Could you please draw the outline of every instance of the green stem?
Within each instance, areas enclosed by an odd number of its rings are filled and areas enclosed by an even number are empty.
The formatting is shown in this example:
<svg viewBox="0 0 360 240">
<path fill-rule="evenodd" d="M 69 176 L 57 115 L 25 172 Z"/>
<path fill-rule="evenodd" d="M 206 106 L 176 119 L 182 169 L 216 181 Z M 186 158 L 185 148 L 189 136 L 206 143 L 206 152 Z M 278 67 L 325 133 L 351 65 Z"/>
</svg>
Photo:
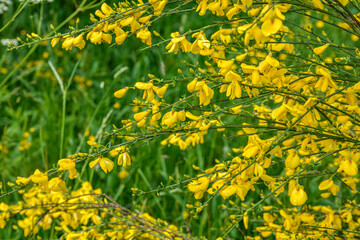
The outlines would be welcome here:
<svg viewBox="0 0 360 240">
<path fill-rule="evenodd" d="M 5 177 L 5 149 L 4 140 L 7 128 L 7 125 L 5 125 L 1 139 L 1 148 L 2 146 L 1 153 L 1 159 L 2 167 L 1 172 L 3 185 L 4 191 L 6 190 Z"/>
<path fill-rule="evenodd" d="M 63 93 L 62 104 L 62 114 L 61 127 L 60 148 L 60 152 L 59 159 L 61 159 L 63 154 L 64 142 L 64 135 L 65 125 L 66 107 L 66 102 L 67 90 L 65 89 Z"/>
<path fill-rule="evenodd" d="M 15 21 L 15 19 L 22 11 L 27 5 L 29 2 L 29 0 L 26 1 L 26 2 L 21 5 L 20 6 L 18 9 L 9 21 L 0 29 L 0 33 L 6 29 L 11 23 Z"/>
<path fill-rule="evenodd" d="M 44 7 L 44 3 L 42 0 L 41 4 L 40 13 L 38 25 L 37 32 L 38 36 L 39 35 L 41 34 L 41 25 L 43 18 Z"/>
</svg>

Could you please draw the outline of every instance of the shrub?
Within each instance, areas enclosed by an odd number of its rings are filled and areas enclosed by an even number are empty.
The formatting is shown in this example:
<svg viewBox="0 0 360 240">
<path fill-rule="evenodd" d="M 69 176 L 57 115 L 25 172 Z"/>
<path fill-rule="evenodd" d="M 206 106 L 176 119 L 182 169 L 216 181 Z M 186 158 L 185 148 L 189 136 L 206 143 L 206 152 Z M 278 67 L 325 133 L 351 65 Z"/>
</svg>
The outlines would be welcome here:
<svg viewBox="0 0 360 240">
<path fill-rule="evenodd" d="M 132 187 L 133 196 L 141 196 L 182 186 L 193 195 L 186 205 L 189 210 L 184 216 L 192 220 L 204 215 L 203 210 L 211 208 L 212 200 L 220 198 L 218 212 L 222 227 L 216 230 L 216 237 L 258 239 L 272 236 L 278 239 L 294 239 L 309 238 L 318 239 L 359 237 L 358 182 L 360 109 L 358 103 L 360 87 L 358 74 L 360 53 L 356 44 L 360 35 L 359 2 L 348 0 L 264 1 L 243 0 L 239 1 L 215 0 L 180 1 L 153 0 L 144 3 L 140 0 L 136 2 L 121 2 L 111 6 L 105 3 L 89 17 L 93 24 L 83 29 L 73 28 L 70 32 L 43 38 L 36 34 L 28 35 L 29 41 L 11 48 L 13 50 L 40 41 L 51 41 L 52 48 L 59 44 L 66 50 L 83 49 L 88 44 L 126 45 L 128 39 L 137 38 L 150 48 L 164 46 L 169 54 L 178 54 L 185 59 L 189 55 L 196 55 L 198 60 L 194 63 L 181 64 L 177 75 L 163 78 L 150 74 L 142 81 L 137 81 L 114 92 L 114 98 L 128 98 L 130 92 L 139 97 L 133 99 L 136 114 L 115 124 L 113 131 L 106 133 L 102 140 L 90 139 L 87 144 L 96 149 L 95 154 L 77 153 L 60 160 L 57 168 L 44 173 L 37 170 L 28 178 L 18 178 L 17 185 L 31 185 L 20 189 L 24 200 L 10 205 L 2 203 L 1 228 L 7 227 L 6 223 L 17 214 L 16 226 L 24 229 L 24 235 L 38 234 L 49 229 L 51 224 L 56 225 L 55 230 L 64 230 L 55 235 L 69 238 L 165 238 L 176 239 L 191 238 L 191 232 L 187 227 L 179 228 L 145 214 L 131 213 L 99 190 L 93 191 L 89 183 L 84 183 L 81 189 L 66 193 L 65 179 L 69 178 L 69 186 L 82 174 L 77 172 L 83 163 L 106 173 L 113 171 L 115 163 L 124 167 L 131 167 L 134 157 L 131 153 L 151 141 L 153 148 L 177 146 L 181 151 L 188 151 L 218 136 L 211 147 L 217 150 L 216 158 L 208 158 L 203 166 L 192 165 L 197 175 L 169 179 L 174 183 L 149 191 Z M 177 31 L 166 37 L 150 29 L 162 18 L 195 13 L 203 26 L 195 30 Z M 198 238 L 212 237 L 204 235 Z"/>
</svg>

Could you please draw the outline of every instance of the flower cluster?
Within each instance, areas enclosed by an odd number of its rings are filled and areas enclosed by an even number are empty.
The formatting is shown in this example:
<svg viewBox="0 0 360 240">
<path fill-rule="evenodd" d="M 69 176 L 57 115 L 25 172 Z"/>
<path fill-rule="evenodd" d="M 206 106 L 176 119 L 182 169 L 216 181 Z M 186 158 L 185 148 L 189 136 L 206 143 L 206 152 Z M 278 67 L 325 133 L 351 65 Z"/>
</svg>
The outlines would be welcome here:
<svg viewBox="0 0 360 240">
<path fill-rule="evenodd" d="M 136 35 L 137 38 L 148 45 L 152 45 L 152 35 L 148 28 L 153 17 L 161 15 L 164 8 L 166 6 L 167 0 L 159 0 L 149 1 L 149 4 L 144 4 L 144 1 L 139 0 L 136 6 L 129 2 L 120 2 L 112 7 L 105 3 L 102 4 L 100 10 L 96 10 L 95 15 L 91 14 L 90 20 L 96 25 L 89 30 L 85 28 L 86 35 L 86 40 L 88 40 L 94 44 L 99 44 L 103 43 L 112 44 L 114 39 L 115 44 L 121 45 L 129 35 Z M 54 47 L 59 42 L 62 37 L 63 40 L 62 47 L 66 50 L 71 50 L 73 46 L 80 49 L 84 48 L 86 43 L 84 39 L 85 33 L 81 33 L 77 35 L 71 34 L 60 37 L 56 37 L 52 39 L 51 44 Z M 153 9 L 154 13 L 148 15 L 149 9 Z"/>
<path fill-rule="evenodd" d="M 4 203 L 0 203 L 0 229 L 4 229 L 7 224 L 13 224 L 13 229 L 23 229 L 25 237 L 36 235 L 41 231 L 47 231 L 52 228 L 56 232 L 54 236 L 60 237 L 67 240 L 96 238 L 122 239 L 129 239 L 135 236 L 141 239 L 162 239 L 166 238 L 177 239 L 187 239 L 188 237 L 179 231 L 177 227 L 166 222 L 160 219 L 156 219 L 146 213 L 135 213 L 119 205 L 109 197 L 102 193 L 101 189 L 93 189 L 92 185 L 88 182 L 84 182 L 80 189 L 72 191 L 68 195 L 64 189 L 53 189 L 47 194 L 37 187 L 33 187 L 26 191 L 21 191 L 23 200 L 13 205 L 8 205 Z M 16 216 L 18 217 L 16 221 L 10 220 Z"/>
</svg>

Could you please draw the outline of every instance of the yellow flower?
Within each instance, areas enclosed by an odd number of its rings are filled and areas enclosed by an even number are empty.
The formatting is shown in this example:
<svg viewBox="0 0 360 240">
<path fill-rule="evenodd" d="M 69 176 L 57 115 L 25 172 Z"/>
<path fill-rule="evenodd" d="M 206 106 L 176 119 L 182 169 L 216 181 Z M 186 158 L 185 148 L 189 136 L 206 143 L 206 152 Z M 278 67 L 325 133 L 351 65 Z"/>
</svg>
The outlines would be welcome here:
<svg viewBox="0 0 360 240">
<path fill-rule="evenodd" d="M 23 186 L 27 185 L 30 181 L 30 179 L 28 178 L 21 177 L 17 177 L 16 184 L 19 185 L 25 185 Z"/>
<path fill-rule="evenodd" d="M 230 100 L 232 100 L 236 98 L 240 98 L 241 96 L 241 88 L 239 84 L 239 81 L 241 81 L 241 76 L 236 73 L 232 71 L 229 71 L 225 76 L 224 82 L 231 82 L 231 84 L 227 87 L 226 96 L 229 97 Z"/>
<path fill-rule="evenodd" d="M 324 6 L 321 0 L 312 0 L 313 4 L 315 8 L 318 8 L 322 10 L 324 9 Z"/>
<path fill-rule="evenodd" d="M 342 169 L 347 175 L 351 176 L 355 176 L 358 172 L 358 168 L 357 164 L 353 161 L 349 159 L 342 161 L 339 170 L 338 168 L 338 172 L 341 172 Z"/>
<path fill-rule="evenodd" d="M 80 35 L 76 37 L 67 35 L 65 38 L 64 42 L 62 44 L 62 48 L 64 48 L 66 50 L 71 50 L 74 46 L 80 49 L 84 48 L 86 43 L 85 42 L 83 39 L 83 34 L 80 34 Z"/>
<path fill-rule="evenodd" d="M 94 166 L 99 165 L 100 165 L 101 169 L 106 173 L 112 171 L 113 167 L 114 167 L 114 163 L 109 159 L 108 158 L 98 157 L 97 159 L 89 163 L 90 168 L 96 167 Z"/>
<path fill-rule="evenodd" d="M 329 44 L 325 44 L 325 45 L 315 48 L 313 49 L 315 50 L 313 50 L 316 55 L 320 55 L 328 48 Z"/>
<path fill-rule="evenodd" d="M 236 61 L 241 62 L 243 62 L 245 59 L 247 55 L 248 57 L 248 53 L 246 53 L 238 55 L 235 57 Z"/>
<path fill-rule="evenodd" d="M 306 193 L 303 189 L 303 186 L 297 185 L 297 187 L 296 185 L 292 191 L 291 190 L 290 197 L 290 203 L 295 206 L 300 206 L 304 204 L 306 202 L 308 198 Z"/>
<path fill-rule="evenodd" d="M 237 189 L 236 184 L 232 184 L 228 186 L 224 186 L 219 192 L 221 196 L 225 199 L 229 198 L 230 197 L 236 193 Z"/>
<path fill-rule="evenodd" d="M 259 153 L 260 149 L 260 147 L 251 143 L 247 145 L 244 149 L 244 151 L 242 155 L 247 158 L 250 158 L 255 156 Z"/>
<path fill-rule="evenodd" d="M 161 124 L 163 125 L 167 125 L 167 127 L 172 128 L 174 125 L 178 120 L 177 112 L 175 111 L 170 111 L 168 112 L 163 116 Z"/>
<path fill-rule="evenodd" d="M 205 106 L 209 104 L 214 95 L 214 91 L 204 82 L 206 81 L 200 81 L 199 83 L 197 80 L 195 86 L 194 91 L 199 91 L 199 102 Z"/>
<path fill-rule="evenodd" d="M 204 32 L 200 31 L 202 32 L 195 33 L 191 36 L 197 38 L 191 46 L 191 53 L 195 54 L 199 54 L 205 56 L 211 55 L 214 51 L 214 49 L 209 49 L 211 48 L 211 44 L 209 40 L 207 40 L 205 35 Z"/>
<path fill-rule="evenodd" d="M 62 48 L 64 48 L 66 50 L 71 50 L 73 46 L 74 37 L 72 37 L 68 36 L 68 38 L 67 36 L 62 44 Z"/>
<path fill-rule="evenodd" d="M 164 95 L 167 90 L 168 86 L 168 84 L 165 84 L 163 87 L 159 88 L 155 86 L 153 88 L 156 94 L 161 98 L 163 98 Z"/>
<path fill-rule="evenodd" d="M 197 12 L 199 12 L 199 15 L 202 16 L 206 13 L 207 7 L 207 3 L 208 1 L 206 0 L 202 0 L 204 1 L 200 1 L 200 3 L 197 8 L 196 11 Z"/>
<path fill-rule="evenodd" d="M 241 7 L 240 6 L 242 5 L 238 4 L 234 4 L 234 5 L 231 9 L 230 8 L 226 14 L 226 17 L 230 20 L 232 19 L 234 15 L 238 14 L 239 11 Z"/>
<path fill-rule="evenodd" d="M 188 41 L 187 40 L 185 36 L 180 36 L 180 33 L 178 32 L 174 32 L 176 33 L 171 33 L 171 36 L 172 38 L 170 42 L 166 47 L 166 49 L 169 49 L 168 52 L 174 52 L 176 53 L 180 48 L 184 51 L 182 52 L 190 52 L 191 48 L 191 43 Z"/>
<path fill-rule="evenodd" d="M 337 193 L 340 189 L 338 185 L 334 184 L 330 187 L 329 191 L 330 189 L 330 191 L 333 196 L 336 196 Z"/>
<path fill-rule="evenodd" d="M 129 152 L 123 152 L 125 153 L 121 153 L 118 157 L 118 165 L 122 165 L 123 167 L 130 166 L 131 164 L 131 159 L 129 154 L 127 153 Z"/>
<path fill-rule="evenodd" d="M 320 185 L 318 187 L 319 190 L 326 190 L 330 188 L 332 188 L 330 187 L 334 184 L 332 179 L 327 179 L 329 180 L 326 180 L 320 183 Z"/>
<path fill-rule="evenodd" d="M 273 119 L 280 120 L 285 119 L 287 113 L 287 109 L 285 105 L 286 104 L 282 104 L 282 105 L 274 110 L 273 110 L 271 115 Z"/>
<path fill-rule="evenodd" d="M 149 110 L 148 110 L 134 114 L 134 119 L 138 122 L 139 122 L 145 118 L 151 111 Z"/>
<path fill-rule="evenodd" d="M 127 92 L 128 91 L 128 87 L 126 87 L 124 88 L 119 90 L 114 93 L 114 96 L 117 98 L 122 98 Z"/>
<path fill-rule="evenodd" d="M 77 174 L 77 170 L 75 168 L 75 160 L 73 159 L 62 159 L 58 161 L 58 163 L 60 167 L 58 170 L 61 171 L 68 170 L 69 172 L 69 177 L 70 179 L 74 179 L 75 178 Z"/>
<path fill-rule="evenodd" d="M 101 5 L 101 11 L 106 15 L 110 15 L 113 11 L 113 10 L 108 4 L 104 3 Z"/>
<path fill-rule="evenodd" d="M 84 33 L 83 35 L 83 33 L 81 34 L 76 37 L 75 37 L 73 42 L 74 46 L 79 48 L 80 49 L 84 48 L 85 46 L 85 42 L 83 38 Z"/>
<path fill-rule="evenodd" d="M 276 33 L 280 30 L 283 24 L 281 20 L 277 18 L 273 19 L 268 19 L 262 24 L 261 29 L 262 33 L 267 37 Z"/>
<path fill-rule="evenodd" d="M 151 32 L 146 28 L 145 28 L 141 29 L 141 30 L 137 32 L 136 37 L 142 40 L 142 42 L 146 43 L 147 45 L 151 45 L 152 43 L 151 36 Z"/>
<path fill-rule="evenodd" d="M 49 182 L 49 189 L 52 191 L 56 192 L 63 191 L 61 192 L 66 192 L 66 188 L 65 183 L 62 179 L 63 178 L 58 177 L 51 179 Z"/>
<path fill-rule="evenodd" d="M 47 174 L 41 172 L 40 170 L 36 169 L 33 175 L 30 176 L 30 180 L 35 183 L 41 184 L 45 184 L 46 182 L 46 185 L 48 181 L 48 177 Z"/>
<path fill-rule="evenodd" d="M 270 55 L 267 55 L 265 59 L 266 62 L 273 67 L 278 68 L 279 66 L 279 61 L 273 57 L 272 57 L 271 53 Z"/>
<path fill-rule="evenodd" d="M 144 24 L 148 23 L 153 16 L 154 15 L 149 15 L 142 17 L 138 20 L 139 22 Z"/>
<path fill-rule="evenodd" d="M 194 115 L 190 112 L 186 112 L 186 117 L 192 120 L 196 121 L 201 119 L 201 116 L 196 116 Z"/>
<path fill-rule="evenodd" d="M 203 195 L 207 189 L 209 185 L 210 181 L 211 180 L 207 177 L 201 177 L 201 178 L 191 181 L 187 186 L 190 192 L 194 192 L 195 194 L 195 199 L 200 199 L 204 196 Z"/>
<path fill-rule="evenodd" d="M 331 193 L 329 192 L 323 192 L 325 193 L 321 193 L 320 195 L 322 198 L 326 198 L 325 199 L 330 197 L 331 195 Z"/>
<path fill-rule="evenodd" d="M 118 45 L 120 45 L 124 42 L 128 35 L 128 33 L 125 33 L 125 32 L 121 34 L 116 36 L 115 41 Z"/>
<path fill-rule="evenodd" d="M 152 6 L 153 7 L 155 12 L 154 15 L 156 16 L 160 16 L 165 6 L 166 6 L 167 0 L 149 0 L 149 2 Z"/>
<path fill-rule="evenodd" d="M 153 85 L 153 84 L 151 81 L 147 83 L 142 82 L 138 82 L 135 84 L 135 88 L 137 88 L 143 90 L 147 90 L 152 89 Z"/>
<path fill-rule="evenodd" d="M 193 80 L 188 84 L 187 85 L 187 89 L 190 93 L 191 92 L 195 91 L 195 88 L 197 83 L 197 79 L 196 78 Z"/>
<path fill-rule="evenodd" d="M 54 47 L 55 47 L 60 40 L 60 37 L 55 37 L 57 38 L 53 38 L 51 41 L 51 46 Z"/>
<path fill-rule="evenodd" d="M 100 44 L 105 41 L 106 42 L 109 44 L 112 42 L 112 38 L 111 34 L 104 33 L 101 31 L 95 31 L 93 30 L 87 34 L 86 39 L 90 39 L 91 42 L 95 44 Z"/>
<path fill-rule="evenodd" d="M 36 169 L 34 173 L 34 174 L 29 177 L 31 181 L 38 184 L 42 187 L 48 192 L 48 178 L 47 174 L 41 172 L 40 170 Z"/>
<path fill-rule="evenodd" d="M 120 174 L 118 174 L 120 179 L 123 179 L 129 176 L 129 172 L 125 170 L 123 170 L 118 173 Z"/>
<path fill-rule="evenodd" d="M 249 219 L 248 212 L 246 211 L 243 218 L 244 225 L 245 229 L 248 229 L 249 221 Z"/>
<path fill-rule="evenodd" d="M 292 151 L 288 156 L 285 161 L 285 164 L 287 168 L 295 169 L 299 166 L 300 162 L 300 158 L 298 154 L 294 151 Z"/>
<path fill-rule="evenodd" d="M 162 87 L 160 88 L 156 86 L 154 86 L 152 81 L 147 82 L 149 83 L 139 82 L 137 82 L 134 87 L 138 89 L 144 90 L 143 99 L 145 99 L 150 102 L 154 100 L 155 96 L 155 92 L 160 98 L 163 98 L 164 95 L 167 90 L 168 86 L 168 84 L 166 84 Z"/>
<path fill-rule="evenodd" d="M 0 205 L 0 211 L 5 212 L 9 210 L 9 205 L 8 205 L 3 202 L 1 202 Z"/>
</svg>

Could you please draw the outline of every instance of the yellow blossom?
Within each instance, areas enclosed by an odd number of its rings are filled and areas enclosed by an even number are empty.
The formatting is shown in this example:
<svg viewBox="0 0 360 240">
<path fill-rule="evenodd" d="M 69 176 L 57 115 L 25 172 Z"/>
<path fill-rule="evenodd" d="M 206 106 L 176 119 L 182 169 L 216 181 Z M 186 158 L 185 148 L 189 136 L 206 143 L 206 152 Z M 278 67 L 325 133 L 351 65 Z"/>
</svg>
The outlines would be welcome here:
<svg viewBox="0 0 360 240">
<path fill-rule="evenodd" d="M 319 190 L 326 190 L 330 188 L 331 188 L 332 184 L 333 186 L 333 180 L 331 179 L 327 179 L 329 180 L 326 180 L 320 183 L 319 188 L 318 186 Z"/>
<path fill-rule="evenodd" d="M 300 206 L 304 204 L 307 200 L 308 198 L 306 193 L 303 189 L 303 186 L 297 185 L 296 185 L 294 189 L 291 191 L 290 196 L 290 203 L 295 206 Z"/>
<path fill-rule="evenodd" d="M 187 186 L 190 192 L 196 193 L 195 194 L 195 199 L 200 199 L 204 196 L 203 195 L 207 189 L 209 185 L 210 179 L 207 177 L 201 177 L 197 179 L 190 182 Z"/>
<path fill-rule="evenodd" d="M 128 171 L 124 170 L 123 170 L 118 173 L 120 174 L 118 174 L 120 179 L 123 179 L 129 176 L 129 175 Z"/>
<path fill-rule="evenodd" d="M 121 98 L 125 95 L 128 90 L 128 87 L 126 87 L 124 88 L 119 90 L 114 93 L 114 96 L 117 98 Z"/>
<path fill-rule="evenodd" d="M 118 159 L 118 165 L 120 165 L 124 167 L 132 165 L 131 164 L 131 159 L 129 154 L 127 153 L 129 152 L 126 152 L 119 154 Z"/>
<path fill-rule="evenodd" d="M 329 44 L 325 44 L 325 45 L 315 48 L 313 49 L 315 50 L 313 50 L 316 55 L 320 55 L 328 48 Z"/>
<path fill-rule="evenodd" d="M 28 178 L 21 177 L 17 177 L 16 184 L 19 185 L 27 185 L 30 181 L 30 179 Z"/>
<path fill-rule="evenodd" d="M 92 168 L 98 165 L 100 165 L 101 169 L 106 173 L 112 171 L 113 167 L 114 167 L 114 163 L 109 159 L 108 158 L 98 157 L 98 158 L 94 160 L 89 163 L 90 168 Z"/>
<path fill-rule="evenodd" d="M 69 171 L 69 177 L 70 179 L 74 179 L 75 178 L 77 174 L 77 170 L 75 168 L 75 160 L 71 159 L 62 159 L 58 161 L 58 163 L 60 167 L 58 170 L 58 171 L 62 171 L 67 170 Z"/>
</svg>

